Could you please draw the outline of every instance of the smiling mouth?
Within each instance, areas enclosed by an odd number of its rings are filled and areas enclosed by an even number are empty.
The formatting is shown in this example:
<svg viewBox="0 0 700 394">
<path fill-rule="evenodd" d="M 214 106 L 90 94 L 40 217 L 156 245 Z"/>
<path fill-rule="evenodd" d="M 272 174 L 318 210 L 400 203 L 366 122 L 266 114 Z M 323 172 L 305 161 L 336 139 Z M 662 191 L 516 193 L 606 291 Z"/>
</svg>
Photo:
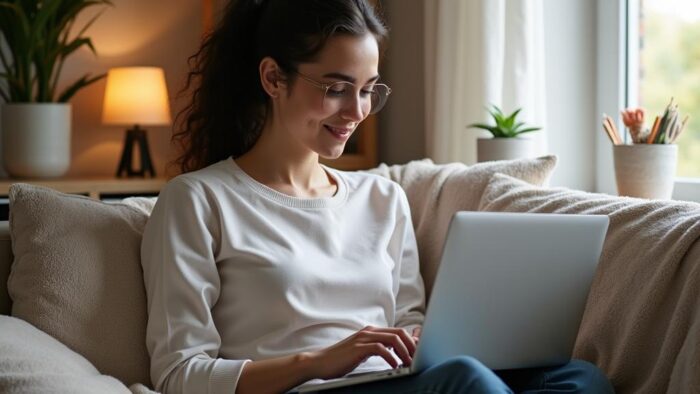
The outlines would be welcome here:
<svg viewBox="0 0 700 394">
<path fill-rule="evenodd" d="M 354 129 L 352 128 L 339 128 L 326 125 L 324 125 L 324 128 L 328 131 L 335 137 L 341 140 L 347 140 L 352 133 Z"/>
</svg>

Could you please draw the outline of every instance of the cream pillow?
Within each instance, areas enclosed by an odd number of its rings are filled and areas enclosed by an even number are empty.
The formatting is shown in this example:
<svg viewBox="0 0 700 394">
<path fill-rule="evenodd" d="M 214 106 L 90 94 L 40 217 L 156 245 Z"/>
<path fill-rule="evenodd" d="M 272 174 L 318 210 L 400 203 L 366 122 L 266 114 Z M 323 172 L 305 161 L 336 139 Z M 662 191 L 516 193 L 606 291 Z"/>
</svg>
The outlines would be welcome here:
<svg viewBox="0 0 700 394">
<path fill-rule="evenodd" d="M 437 165 L 428 159 L 413 161 L 407 164 L 390 166 L 381 165 L 370 172 L 389 178 L 400 184 L 405 191 L 409 202 L 418 245 L 421 273 L 425 283 L 426 293 L 429 297 L 441 257 L 444 241 L 450 221 L 456 211 L 477 211 L 482 193 L 493 173 L 506 173 L 535 185 L 542 185 L 548 181 L 556 165 L 557 160 L 556 156 L 546 156 L 538 158 L 478 163 L 470 166 L 460 163 Z"/>
<path fill-rule="evenodd" d="M 0 359 L 0 392 L 44 393 L 48 392 L 63 393 L 106 393 L 130 393 L 127 387 L 113 377 L 100 374 L 91 363 L 50 336 L 24 321 L 13 317 L 0 315 Z"/>
<path fill-rule="evenodd" d="M 145 333 L 147 320 L 146 299 L 140 263 L 140 243 L 147 216 L 145 211 L 123 204 L 108 204 L 85 197 L 60 193 L 46 188 L 18 183 L 10 188 L 10 229 L 14 258 L 8 282 L 8 291 L 13 303 L 11 314 L 28 322 L 55 338 L 93 363 L 101 373 L 113 376 L 128 385 L 135 383 L 149 383 L 149 358 L 145 342 Z"/>
</svg>

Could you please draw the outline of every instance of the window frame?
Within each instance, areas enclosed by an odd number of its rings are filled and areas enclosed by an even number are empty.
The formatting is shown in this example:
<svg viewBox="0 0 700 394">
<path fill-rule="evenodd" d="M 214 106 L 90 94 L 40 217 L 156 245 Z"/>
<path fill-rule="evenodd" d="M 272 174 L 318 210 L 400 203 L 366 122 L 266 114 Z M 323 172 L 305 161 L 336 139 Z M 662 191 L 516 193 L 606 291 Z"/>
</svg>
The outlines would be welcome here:
<svg viewBox="0 0 700 394">
<path fill-rule="evenodd" d="M 598 24 L 597 35 L 597 119 L 603 112 L 613 116 L 617 123 L 618 130 L 625 130 L 618 115 L 620 109 L 638 105 L 638 82 L 631 77 L 638 74 L 638 63 L 631 64 L 629 60 L 639 56 L 639 23 L 632 23 L 639 14 L 640 0 L 597 0 L 597 20 Z M 602 131 L 596 137 L 596 180 L 597 191 L 616 195 L 611 144 Z M 672 199 L 700 202 L 700 178 L 692 178 L 676 177 Z M 624 137 L 625 143 L 630 139 L 626 132 Z"/>
</svg>

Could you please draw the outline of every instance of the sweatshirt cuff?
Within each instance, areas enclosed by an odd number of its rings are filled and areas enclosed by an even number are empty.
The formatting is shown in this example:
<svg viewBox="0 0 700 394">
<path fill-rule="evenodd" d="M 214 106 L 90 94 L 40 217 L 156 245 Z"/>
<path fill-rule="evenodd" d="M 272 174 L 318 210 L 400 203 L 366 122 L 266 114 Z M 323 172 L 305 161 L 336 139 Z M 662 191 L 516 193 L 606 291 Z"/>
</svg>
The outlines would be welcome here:
<svg viewBox="0 0 700 394">
<path fill-rule="evenodd" d="M 211 394 L 230 394 L 235 393 L 238 382 L 244 366 L 251 360 L 233 360 L 217 359 L 214 363 L 209 380 L 209 388 L 208 392 Z"/>
</svg>

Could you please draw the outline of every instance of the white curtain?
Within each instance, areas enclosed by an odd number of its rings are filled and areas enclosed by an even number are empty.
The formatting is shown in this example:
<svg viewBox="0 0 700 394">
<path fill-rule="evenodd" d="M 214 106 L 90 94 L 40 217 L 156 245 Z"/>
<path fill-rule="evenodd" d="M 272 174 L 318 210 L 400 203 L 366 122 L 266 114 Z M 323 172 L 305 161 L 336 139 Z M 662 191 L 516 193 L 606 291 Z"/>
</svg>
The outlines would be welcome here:
<svg viewBox="0 0 700 394">
<path fill-rule="evenodd" d="M 480 136 L 489 136 L 488 132 L 465 128 L 469 123 L 489 121 L 490 117 L 485 108 L 491 104 L 496 104 L 505 112 L 509 113 L 518 108 L 522 108 L 520 120 L 543 128 L 543 130 L 525 135 L 536 140 L 537 154 L 547 153 L 544 72 L 544 54 L 543 9 L 542 0 L 425 0 L 426 108 L 426 141 L 428 155 L 437 162 L 461 161 L 467 163 L 476 162 L 476 139 Z"/>
</svg>

